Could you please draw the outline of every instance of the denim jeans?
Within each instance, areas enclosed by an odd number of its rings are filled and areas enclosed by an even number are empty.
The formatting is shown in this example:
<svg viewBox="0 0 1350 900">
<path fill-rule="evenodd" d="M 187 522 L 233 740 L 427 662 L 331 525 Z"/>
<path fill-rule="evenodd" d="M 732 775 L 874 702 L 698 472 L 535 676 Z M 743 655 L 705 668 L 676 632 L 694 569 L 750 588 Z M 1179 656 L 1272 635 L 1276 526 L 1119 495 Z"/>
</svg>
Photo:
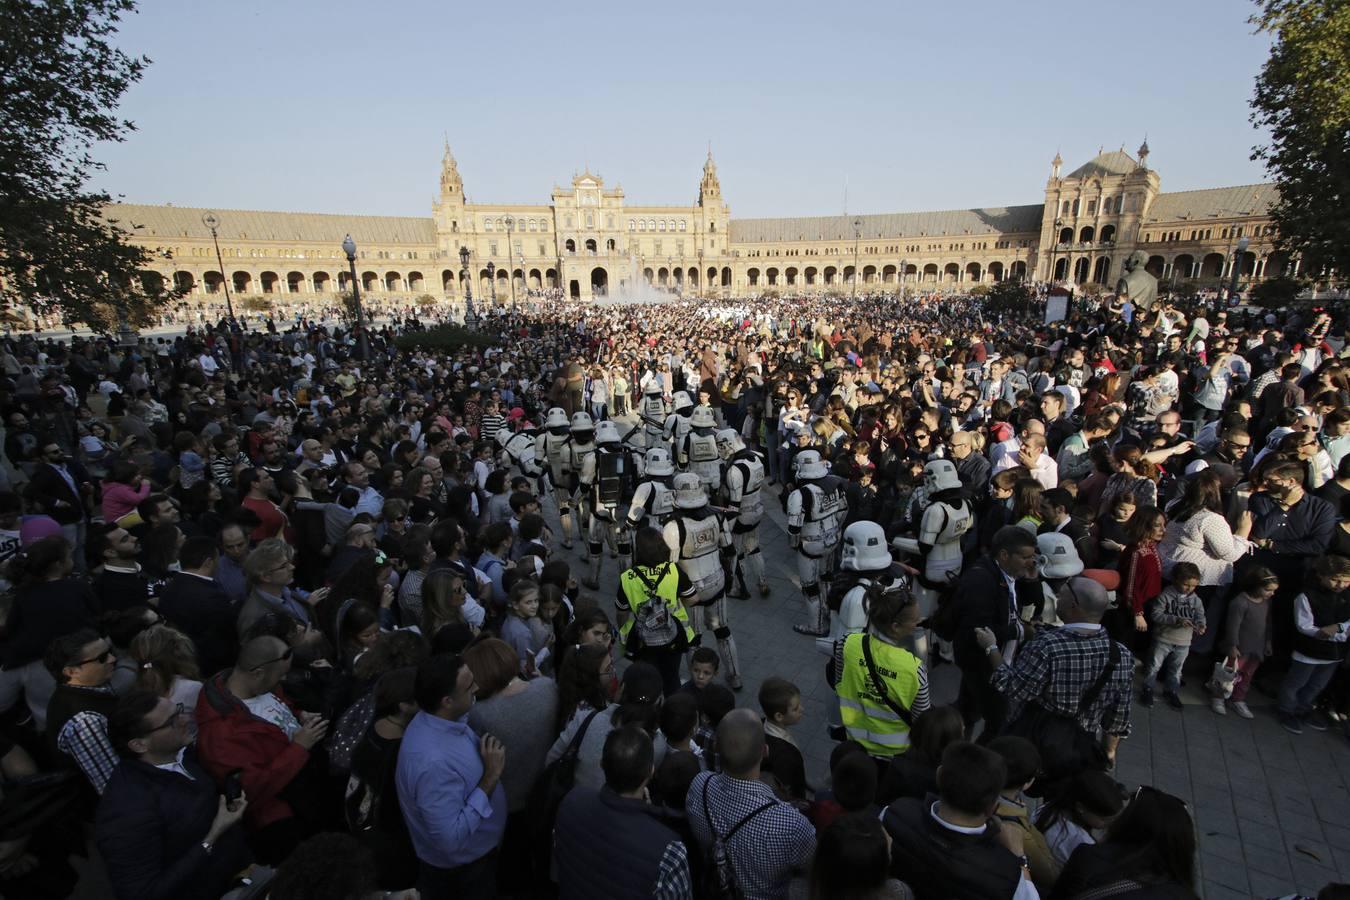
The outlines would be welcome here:
<svg viewBox="0 0 1350 900">
<path fill-rule="evenodd" d="M 1278 711 L 1282 714 L 1302 717 L 1310 713 L 1317 698 L 1332 680 L 1339 666 L 1335 661 L 1329 661 L 1324 664 L 1315 664 L 1294 660 L 1280 685 L 1277 704 Z"/>
<path fill-rule="evenodd" d="M 1180 686 L 1180 672 L 1190 650 L 1189 645 L 1177 645 L 1155 640 L 1150 651 L 1150 660 L 1144 678 L 1144 685 L 1149 687 L 1161 668 L 1163 675 L 1164 690 L 1169 693 L 1178 693 Z"/>
</svg>

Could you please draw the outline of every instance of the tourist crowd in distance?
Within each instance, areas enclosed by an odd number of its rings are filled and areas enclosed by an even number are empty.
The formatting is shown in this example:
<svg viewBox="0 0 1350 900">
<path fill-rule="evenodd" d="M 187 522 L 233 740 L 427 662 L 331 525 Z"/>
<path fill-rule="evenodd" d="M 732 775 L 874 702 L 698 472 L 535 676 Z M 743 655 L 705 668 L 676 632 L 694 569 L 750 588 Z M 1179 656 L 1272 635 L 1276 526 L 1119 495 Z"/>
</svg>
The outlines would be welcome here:
<svg viewBox="0 0 1350 900">
<path fill-rule="evenodd" d="M 1183 801 L 1146 785 L 1130 791 L 1112 776 L 1135 707 L 1162 699 L 1180 715 L 1273 716 L 1291 734 L 1345 727 L 1350 710 L 1350 373 L 1340 357 L 1343 325 L 1323 310 L 1244 311 L 1194 299 L 1137 309 L 1124 298 L 1080 302 L 1052 324 L 1037 311 L 990 313 L 979 298 L 869 295 L 594 306 L 554 300 L 522 315 L 492 309 L 478 325 L 492 340 L 452 350 L 394 344 L 423 326 L 412 316 L 363 335 L 309 321 L 252 331 L 218 325 L 125 348 L 101 338 L 62 343 L 15 335 L 0 346 L 2 634 L 0 645 L 0 894 L 38 898 L 68 896 L 87 832 L 117 898 L 605 897 L 890 898 L 1195 898 L 1195 826 Z M 830 771 L 808 771 L 797 738 L 804 685 L 760 671 L 758 697 L 744 698 L 736 612 L 774 589 L 800 592 L 801 620 L 783 658 L 820 660 L 832 691 Z M 759 539 L 781 522 L 797 576 L 771 589 Z M 954 705 L 936 703 L 928 675 L 941 664 L 960 671 Z M 1183 703 L 1182 672 L 1204 689 L 1204 705 Z"/>
</svg>

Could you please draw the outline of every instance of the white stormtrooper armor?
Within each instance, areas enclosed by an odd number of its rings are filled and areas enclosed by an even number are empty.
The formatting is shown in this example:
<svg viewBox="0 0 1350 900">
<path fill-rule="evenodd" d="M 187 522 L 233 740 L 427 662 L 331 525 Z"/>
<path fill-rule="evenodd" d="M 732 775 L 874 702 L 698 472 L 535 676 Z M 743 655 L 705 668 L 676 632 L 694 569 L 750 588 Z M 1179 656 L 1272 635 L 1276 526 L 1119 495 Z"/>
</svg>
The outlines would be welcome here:
<svg viewBox="0 0 1350 900">
<path fill-rule="evenodd" d="M 795 459 L 796 486 L 787 499 L 787 514 L 790 543 L 797 552 L 798 571 L 808 612 L 808 624 L 793 626 L 799 633 L 822 636 L 829 632 L 829 609 L 822 599 L 821 580 L 828 581 L 832 576 L 835 550 L 840 542 L 842 527 L 849 511 L 844 481 L 830 474 L 827 465 L 816 450 L 802 450 Z"/>
<path fill-rule="evenodd" d="M 665 419 L 663 431 L 663 439 L 668 447 L 679 448 L 691 428 L 690 415 L 694 405 L 687 392 L 681 391 L 673 395 L 672 404 L 673 412 Z"/>
<path fill-rule="evenodd" d="M 586 461 L 595 451 L 595 425 L 589 413 L 579 411 L 572 415 L 570 423 L 570 441 L 567 448 L 568 462 L 567 468 L 571 475 L 569 489 L 579 513 L 577 540 L 583 540 L 589 529 L 591 514 L 590 497 L 581 490 L 580 476 Z"/>
<path fill-rule="evenodd" d="M 697 475 L 710 497 L 714 495 L 720 484 L 721 476 L 721 459 L 715 429 L 715 420 L 711 409 L 706 406 L 698 406 L 690 418 L 690 429 L 679 446 L 677 461 L 682 469 Z"/>
<path fill-rule="evenodd" d="M 581 490 L 589 499 L 590 520 L 587 536 L 589 573 L 583 584 L 592 589 L 597 589 L 604 545 L 608 542 L 612 556 L 618 555 L 620 571 L 629 568 L 632 550 L 632 539 L 626 516 L 633 496 L 636 479 L 636 465 L 633 454 L 624 444 L 615 423 L 603 420 L 595 428 L 595 451 L 584 457 L 580 476 Z"/>
<path fill-rule="evenodd" d="M 712 629 L 717 640 L 728 683 L 734 690 L 741 687 L 737 652 L 726 615 L 725 574 L 721 558 L 724 552 L 731 552 L 731 539 L 718 513 L 710 507 L 698 477 L 690 473 L 680 473 L 673 478 L 675 514 L 664 527 L 663 536 L 672 553 L 672 559 L 695 586 L 696 595 L 689 608 L 690 623 L 697 637 L 701 635 L 705 626 Z"/>
<path fill-rule="evenodd" d="M 659 447 L 646 450 L 644 478 L 636 487 L 627 515 L 629 529 L 636 529 L 646 520 L 646 524 L 653 527 L 663 527 L 674 511 L 674 494 L 670 484 L 674 469 L 667 451 Z"/>
<path fill-rule="evenodd" d="M 570 445 L 571 437 L 567 414 L 561 407 L 555 407 L 548 410 L 543 429 L 535 438 L 535 459 L 545 462 L 559 516 L 562 532 L 562 546 L 569 549 L 573 546 L 572 539 L 573 532 L 572 521 L 573 494 Z"/>
<path fill-rule="evenodd" d="M 639 412 L 644 424 L 645 446 L 650 449 L 662 446 L 664 441 L 664 425 L 668 413 L 659 384 L 650 384 L 643 395 Z"/>
<path fill-rule="evenodd" d="M 739 586 L 733 585 L 733 592 L 748 595 L 749 583 L 746 568 L 756 584 L 762 597 L 769 593 L 764 564 L 759 542 L 758 526 L 764 515 L 764 508 L 761 490 L 765 480 L 764 465 L 757 453 L 747 449 L 739 433 L 734 429 L 725 429 L 716 433 L 719 452 L 726 463 L 722 471 L 723 493 L 726 505 L 730 511 L 732 537 L 737 556 L 736 575 Z"/>
<path fill-rule="evenodd" d="M 538 434 L 532 431 L 522 431 L 512 432 L 504 427 L 497 432 L 495 439 L 499 449 L 498 459 L 501 467 L 509 469 L 513 467 L 527 477 L 534 478 L 542 474 L 543 469 L 535 453 L 536 442 Z"/>
<path fill-rule="evenodd" d="M 923 557 L 923 575 L 914 582 L 913 591 L 923 620 L 936 613 L 943 593 L 953 585 L 963 566 L 962 540 L 975 524 L 975 518 L 969 503 L 960 493 L 962 487 L 956 468 L 950 460 L 938 459 L 925 464 L 924 486 L 927 499 L 919 518 L 918 548 Z M 916 654 L 927 664 L 931 638 L 927 629 L 917 629 L 914 636 Z"/>
</svg>

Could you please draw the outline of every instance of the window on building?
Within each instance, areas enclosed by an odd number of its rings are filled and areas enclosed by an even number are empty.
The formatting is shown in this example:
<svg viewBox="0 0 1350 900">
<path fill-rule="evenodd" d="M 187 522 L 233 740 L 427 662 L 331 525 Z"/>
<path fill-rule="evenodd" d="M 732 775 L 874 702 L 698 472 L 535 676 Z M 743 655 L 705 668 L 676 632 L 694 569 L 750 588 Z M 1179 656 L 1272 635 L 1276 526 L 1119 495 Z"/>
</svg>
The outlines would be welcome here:
<svg viewBox="0 0 1350 900">
<path fill-rule="evenodd" d="M 493 256 L 497 255 L 498 251 L 498 246 L 496 242 L 492 241 L 489 245 L 489 255 Z"/>
<path fill-rule="evenodd" d="M 628 230 L 631 232 L 636 230 L 636 225 L 635 220 L 630 219 L 628 222 Z"/>
<path fill-rule="evenodd" d="M 491 219 L 484 219 L 484 231 L 493 231 L 493 223 Z"/>
<path fill-rule="evenodd" d="M 683 233 L 686 229 L 686 220 L 679 220 L 679 230 Z"/>
</svg>

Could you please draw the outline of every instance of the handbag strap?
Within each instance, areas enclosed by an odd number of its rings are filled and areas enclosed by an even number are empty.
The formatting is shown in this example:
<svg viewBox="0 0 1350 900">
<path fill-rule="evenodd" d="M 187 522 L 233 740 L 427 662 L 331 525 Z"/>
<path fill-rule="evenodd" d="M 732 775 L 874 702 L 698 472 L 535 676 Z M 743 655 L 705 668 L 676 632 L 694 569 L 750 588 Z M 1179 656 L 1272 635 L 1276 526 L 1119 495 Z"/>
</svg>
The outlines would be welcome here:
<svg viewBox="0 0 1350 900">
<path fill-rule="evenodd" d="M 575 759 L 579 754 L 579 750 L 582 742 L 592 721 L 601 710 L 596 709 L 590 712 L 583 721 L 577 733 L 569 744 L 562 757 L 564 759 Z"/>
<path fill-rule="evenodd" d="M 862 648 L 864 659 L 872 685 L 887 706 L 898 715 L 907 728 L 912 728 L 912 716 L 908 710 L 892 698 L 876 669 L 870 643 L 870 634 L 864 634 L 862 640 Z"/>
<path fill-rule="evenodd" d="M 1109 647 L 1109 660 L 1089 689 L 1081 697 L 1076 711 L 1079 716 L 1094 703 L 1121 659 L 1118 643 L 1108 635 Z"/>
</svg>

